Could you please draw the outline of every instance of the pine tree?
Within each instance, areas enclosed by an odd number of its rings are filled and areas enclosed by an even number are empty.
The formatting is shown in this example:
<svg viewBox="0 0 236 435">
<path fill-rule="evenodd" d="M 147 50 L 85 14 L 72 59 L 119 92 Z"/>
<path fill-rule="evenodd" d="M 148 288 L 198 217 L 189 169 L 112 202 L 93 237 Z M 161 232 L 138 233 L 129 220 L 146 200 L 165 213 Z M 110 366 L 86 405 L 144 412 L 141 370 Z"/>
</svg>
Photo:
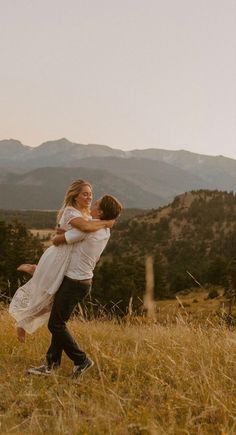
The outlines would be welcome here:
<svg viewBox="0 0 236 435">
<path fill-rule="evenodd" d="M 0 286 L 1 294 L 10 297 L 14 294 L 20 283 L 22 276 L 16 269 L 22 263 L 37 263 L 43 252 L 42 245 L 38 237 L 33 236 L 26 228 L 25 225 L 19 222 L 15 221 L 14 224 L 10 224 L 6 225 L 4 222 L 0 222 Z"/>
</svg>

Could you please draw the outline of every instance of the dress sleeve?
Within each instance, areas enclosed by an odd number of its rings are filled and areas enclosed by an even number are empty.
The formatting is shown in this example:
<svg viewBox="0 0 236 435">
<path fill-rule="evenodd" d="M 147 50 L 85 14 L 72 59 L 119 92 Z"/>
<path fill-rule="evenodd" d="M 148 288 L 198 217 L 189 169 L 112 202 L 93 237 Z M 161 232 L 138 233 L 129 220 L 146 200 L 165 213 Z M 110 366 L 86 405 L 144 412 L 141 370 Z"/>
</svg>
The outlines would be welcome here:
<svg viewBox="0 0 236 435">
<path fill-rule="evenodd" d="M 71 220 L 75 218 L 82 217 L 83 217 L 82 213 L 78 210 L 77 210 L 73 207 L 66 207 L 63 213 L 61 220 L 60 219 L 60 224 L 61 224 L 63 228 L 68 228 L 68 224 L 69 225 Z"/>
</svg>

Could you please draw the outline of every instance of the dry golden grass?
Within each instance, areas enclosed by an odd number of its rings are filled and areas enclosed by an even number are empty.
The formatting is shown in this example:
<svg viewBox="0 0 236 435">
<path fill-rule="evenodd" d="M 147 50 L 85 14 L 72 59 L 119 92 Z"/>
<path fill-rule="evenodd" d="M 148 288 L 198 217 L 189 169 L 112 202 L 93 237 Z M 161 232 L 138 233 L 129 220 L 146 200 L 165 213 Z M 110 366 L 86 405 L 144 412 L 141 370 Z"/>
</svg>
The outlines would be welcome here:
<svg viewBox="0 0 236 435">
<path fill-rule="evenodd" d="M 5 308 L 0 311 L 1 316 L 0 407 L 1 433 L 26 434 L 117 434 L 121 435 L 132 434 L 159 434 L 164 435 L 179 434 L 236 434 L 236 346 L 236 332 L 221 325 L 213 327 L 209 322 L 205 326 L 186 324 L 180 316 L 176 324 L 165 326 L 153 323 L 132 324 L 128 321 L 122 324 L 111 321 L 98 321 L 82 322 L 74 318 L 70 323 L 70 327 L 81 345 L 94 360 L 96 364 L 91 370 L 87 372 L 79 383 L 71 380 L 68 376 L 72 368 L 71 362 L 64 356 L 62 367 L 58 373 L 49 378 L 26 376 L 26 369 L 30 366 L 40 363 L 49 343 L 49 333 L 45 327 L 32 336 L 27 337 L 27 343 L 22 345 L 16 339 L 13 323 Z"/>
<path fill-rule="evenodd" d="M 217 288 L 219 296 L 213 299 L 208 299 L 209 289 L 200 289 L 187 292 L 187 294 L 183 294 L 179 293 L 175 299 L 156 301 L 157 319 L 163 323 L 175 322 L 175 319 L 179 317 L 179 315 L 184 318 L 186 322 L 195 323 L 204 322 L 208 319 L 214 323 L 219 323 L 219 319 L 228 314 L 229 308 L 229 303 L 223 295 L 224 289 L 219 287 Z M 233 304 L 232 313 L 236 318 L 236 306 Z"/>
</svg>

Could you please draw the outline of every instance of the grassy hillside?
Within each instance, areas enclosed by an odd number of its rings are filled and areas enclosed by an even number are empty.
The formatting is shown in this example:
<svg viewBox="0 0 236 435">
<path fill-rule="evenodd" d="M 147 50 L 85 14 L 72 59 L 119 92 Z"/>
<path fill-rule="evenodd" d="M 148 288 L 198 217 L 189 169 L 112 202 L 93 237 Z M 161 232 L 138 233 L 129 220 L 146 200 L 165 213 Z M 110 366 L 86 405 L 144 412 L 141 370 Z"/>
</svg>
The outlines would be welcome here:
<svg viewBox="0 0 236 435">
<path fill-rule="evenodd" d="M 0 332 L 1 345 L 0 366 L 1 393 L 0 400 L 1 413 L 0 417 L 1 433 L 30 434 L 110 434 L 114 435 L 143 434 L 161 435 L 176 434 L 235 434 L 236 402 L 235 332 L 222 326 L 214 326 L 210 323 L 195 327 L 184 322 L 181 316 L 175 325 L 164 326 L 158 323 L 147 323 L 133 324 L 128 321 L 122 324 L 105 321 L 80 321 L 76 318 L 70 322 L 70 327 L 82 346 L 95 361 L 95 366 L 77 383 L 68 378 L 72 365 L 65 356 L 60 371 L 49 378 L 31 377 L 25 374 L 28 367 L 40 363 L 49 343 L 49 334 L 46 329 L 42 329 L 28 338 L 27 343 L 23 345 L 17 342 L 13 324 L 5 309 L 1 309 L 1 322 L 4 326 Z"/>
</svg>

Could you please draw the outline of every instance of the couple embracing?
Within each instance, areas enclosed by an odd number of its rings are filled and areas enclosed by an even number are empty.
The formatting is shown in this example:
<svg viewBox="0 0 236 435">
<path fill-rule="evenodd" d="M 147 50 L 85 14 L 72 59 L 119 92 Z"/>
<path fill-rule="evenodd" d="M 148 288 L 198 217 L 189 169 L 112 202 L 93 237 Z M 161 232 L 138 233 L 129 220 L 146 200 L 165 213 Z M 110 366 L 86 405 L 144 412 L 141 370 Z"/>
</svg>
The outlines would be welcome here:
<svg viewBox="0 0 236 435">
<path fill-rule="evenodd" d="M 33 275 L 29 281 L 17 290 L 10 304 L 9 311 L 16 321 L 18 340 L 25 341 L 25 332 L 31 333 L 48 321 L 48 328 L 51 334 L 51 343 L 46 353 L 46 363 L 38 367 L 29 368 L 27 373 L 38 375 L 49 375 L 60 366 L 63 350 L 74 363 L 72 377 L 78 377 L 93 365 L 93 361 L 89 358 L 74 339 L 68 329 L 66 324 L 70 317 L 76 305 L 84 299 L 90 293 L 94 268 L 102 253 L 105 248 L 110 236 L 110 229 L 113 225 L 114 221 L 121 213 L 122 206 L 118 200 L 110 195 L 106 195 L 96 201 L 90 209 L 92 201 L 92 185 L 84 180 L 77 180 L 72 183 L 66 193 L 62 207 L 58 214 L 59 233 L 53 239 L 53 245 L 46 250 L 40 259 L 38 265 L 22 265 L 19 270 L 25 271 Z"/>
</svg>

